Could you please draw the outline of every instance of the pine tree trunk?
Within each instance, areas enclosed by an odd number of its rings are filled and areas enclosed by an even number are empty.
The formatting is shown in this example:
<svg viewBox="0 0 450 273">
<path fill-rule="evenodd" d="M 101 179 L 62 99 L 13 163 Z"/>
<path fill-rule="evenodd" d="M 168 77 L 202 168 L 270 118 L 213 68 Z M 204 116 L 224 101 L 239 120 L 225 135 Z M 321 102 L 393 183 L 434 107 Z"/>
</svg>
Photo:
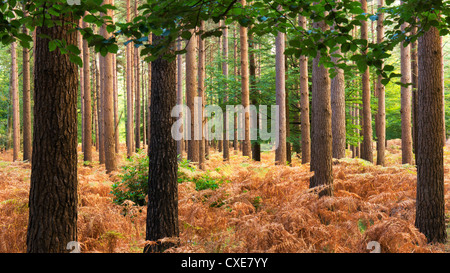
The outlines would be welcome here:
<svg viewBox="0 0 450 273">
<path fill-rule="evenodd" d="M 88 43 L 86 40 L 83 40 L 83 63 L 84 95 L 83 113 L 84 117 L 84 127 L 82 131 L 83 135 L 84 145 L 84 161 L 92 161 L 92 115 L 91 96 L 90 73 L 90 59 Z M 83 21 L 82 25 L 83 29 L 88 27 L 88 23 Z"/>
<path fill-rule="evenodd" d="M 183 103 L 183 66 L 182 64 L 183 58 L 181 54 L 180 54 L 178 55 L 177 56 L 177 105 L 182 105 Z M 184 138 L 180 139 L 182 140 L 177 141 L 177 153 L 179 156 L 180 161 L 183 157 L 184 145 Z M 178 50 L 182 50 L 182 42 L 181 37 L 178 41 Z M 184 118 L 181 113 L 180 118 Z M 183 130 L 186 128 L 182 128 Z"/>
<path fill-rule="evenodd" d="M 203 116 L 205 101 L 205 84 L 206 72 L 205 61 L 206 56 L 205 45 L 205 40 L 198 36 L 198 56 L 199 54 L 198 61 L 198 95 L 201 99 L 202 106 L 201 107 L 201 113 L 197 113 L 202 115 L 201 120 L 202 127 L 200 132 L 201 134 L 201 138 L 198 142 L 199 148 L 199 165 L 200 169 L 204 170 L 205 168 L 204 163 L 205 165 L 205 138 L 203 133 L 203 129 L 205 124 Z M 199 30 L 202 31 L 205 29 L 205 22 L 201 21 Z M 225 160 L 225 153 L 224 158 Z"/>
<path fill-rule="evenodd" d="M 222 20 L 221 24 L 224 28 L 222 38 L 223 36 L 222 45 L 222 57 L 224 61 L 222 63 L 222 72 L 225 79 L 228 80 L 229 71 L 228 62 L 228 28 Z M 229 129 L 227 115 L 225 110 L 223 116 L 223 142 L 222 140 L 223 148 L 223 160 L 228 161 L 230 157 L 229 152 Z M 224 87 L 225 89 L 223 103 L 226 105 L 228 101 L 228 87 L 226 83 Z"/>
<path fill-rule="evenodd" d="M 240 37 L 241 59 L 241 102 L 244 109 L 249 109 L 250 100 L 249 83 L 249 64 L 248 35 L 248 31 L 247 27 L 240 26 Z M 244 115 L 244 138 L 243 142 L 242 151 L 243 156 L 247 156 L 251 159 L 251 152 L 250 129 L 250 112 L 246 111 Z M 242 6 L 246 6 L 246 0 L 241 0 Z"/>
<path fill-rule="evenodd" d="M 361 158 L 366 160 L 373 163 L 372 130 L 372 118 L 370 102 L 371 98 L 370 81 L 370 71 L 368 66 L 362 75 L 362 105 L 363 103 L 362 112 L 363 143 L 362 144 Z M 368 28 L 367 21 L 363 20 L 361 23 L 361 39 L 368 40 Z M 367 13 L 367 0 L 361 0 L 362 9 Z M 362 54 L 366 55 L 368 51 L 367 49 L 363 49 Z"/>
<path fill-rule="evenodd" d="M 141 111 L 140 106 L 141 108 L 140 99 L 140 64 L 139 51 L 139 47 L 135 47 L 134 50 L 134 58 L 135 80 L 135 133 L 135 146 L 136 152 L 141 148 L 140 145 L 141 133 L 140 135 L 141 123 L 140 119 L 141 115 Z M 138 9 L 137 11 L 138 4 L 138 0 L 135 0 L 134 13 L 135 17 L 139 16 L 138 15 Z"/>
<path fill-rule="evenodd" d="M 310 163 L 311 157 L 311 147 L 310 124 L 310 103 L 309 99 L 308 68 L 308 56 L 301 56 L 300 59 L 299 70 L 300 68 L 300 90 L 301 96 L 300 100 L 301 108 L 301 134 L 302 142 L 301 146 L 302 152 L 302 164 Z M 306 17 L 300 15 L 299 20 L 299 26 L 306 29 Z"/>
<path fill-rule="evenodd" d="M 149 183 L 147 218 L 146 227 L 146 240 L 151 241 L 157 241 L 164 238 L 179 238 L 178 208 L 177 155 L 176 144 L 175 140 L 171 137 L 171 128 L 175 120 L 171 116 L 171 109 L 176 105 L 176 61 L 169 62 L 161 57 L 152 62 L 152 76 L 151 121 L 152 127 L 150 139 L 149 168 Z M 178 243 L 172 241 L 163 243 L 160 241 L 155 245 L 147 245 L 143 252 L 162 252 L 169 247 L 176 245 Z M 153 41 L 157 42 L 157 37 L 153 35 Z"/>
<path fill-rule="evenodd" d="M 30 58 L 29 49 L 24 47 L 23 50 L 23 160 L 31 162 L 32 148 L 32 142 L 31 119 L 31 95 L 30 78 L 31 80 L 30 71 Z M 28 29 L 24 25 L 23 30 L 24 35 L 29 33 Z"/>
<path fill-rule="evenodd" d="M 345 157 L 346 131 L 345 100 L 345 84 L 344 71 L 336 66 L 336 75 L 331 81 L 331 96 L 332 118 L 332 140 L 333 158 L 341 159 Z M 336 64 L 338 63 L 338 58 L 332 57 L 332 61 Z M 340 48 L 334 54 L 340 54 Z"/>
<path fill-rule="evenodd" d="M 42 38 L 43 34 L 54 39 L 65 40 L 68 44 L 77 45 L 77 33 L 71 29 L 72 23 L 76 23 L 72 16 L 67 16 L 53 19 L 63 21 L 62 26 L 55 25 L 51 28 L 45 27 L 37 27 L 35 59 L 36 64 L 34 79 L 34 125 L 31 179 L 29 202 L 29 219 L 27 235 L 27 253 L 50 253 L 67 252 L 66 247 L 69 242 L 77 240 L 77 115 L 78 68 L 75 64 L 70 62 L 68 55 L 61 55 L 59 49 L 49 52 L 48 38 Z"/>
<path fill-rule="evenodd" d="M 376 164 L 383 166 L 385 165 L 385 152 L 386 144 L 385 146 L 386 136 L 386 121 L 385 98 L 385 86 L 381 83 L 382 79 L 382 75 L 378 75 L 377 80 L 377 86 L 376 86 L 378 98 L 378 102 L 377 135 L 377 160 Z M 379 44 L 383 42 L 384 36 L 384 27 L 383 23 L 384 19 L 384 13 L 379 13 L 377 23 L 377 43 Z M 384 5 L 384 0 L 378 0 L 378 8 L 382 8 Z"/>
<path fill-rule="evenodd" d="M 402 141 L 402 164 L 413 164 L 412 140 L 411 113 L 411 88 L 408 84 L 408 86 L 401 86 L 401 101 Z M 407 84 L 411 83 L 411 66 L 410 45 L 404 46 L 404 43 L 401 43 L 400 47 L 401 61 L 401 81 L 403 84 Z M 403 24 L 401 28 L 403 32 L 406 28 L 406 24 Z"/>
<path fill-rule="evenodd" d="M 255 46 L 254 37 L 251 33 L 250 38 L 249 47 L 250 51 L 249 56 L 249 69 L 250 81 L 251 97 L 252 105 L 257 106 L 258 104 L 259 90 L 257 90 L 256 85 L 256 63 L 255 52 L 254 54 Z M 256 141 L 252 143 L 252 156 L 253 160 L 257 161 L 261 161 L 261 151 L 260 144 Z M 257 126 L 259 129 L 259 119 L 257 119 Z"/>
<path fill-rule="evenodd" d="M 107 173 L 111 172 L 116 170 L 115 145 L 115 141 L 114 104 L 114 93 L 113 88 L 114 88 L 113 65 L 113 54 L 109 53 L 105 57 L 101 57 L 103 64 L 103 68 L 104 70 L 102 74 L 104 75 L 103 90 L 103 98 L 102 105 L 104 124 L 104 143 L 105 161 L 105 165 Z M 106 29 L 106 25 L 103 25 L 100 31 L 102 36 L 105 38 L 109 38 Z M 108 14 L 106 15 L 113 17 L 112 10 L 108 10 Z M 104 3 L 106 4 L 110 4 L 112 0 L 105 0 Z"/>
<path fill-rule="evenodd" d="M 197 83 L 198 70 L 196 58 L 197 46 L 197 37 L 192 30 L 192 36 L 187 45 L 186 50 L 187 50 L 186 57 L 186 97 L 187 105 L 191 112 L 190 129 L 191 135 L 188 141 L 188 150 L 187 159 L 198 164 L 199 162 L 199 141 L 195 139 L 195 122 L 197 113 L 195 112 L 194 105 L 194 101 L 198 91 L 198 81 Z"/>
<path fill-rule="evenodd" d="M 425 34 L 418 39 L 418 72 L 419 76 L 418 83 L 418 122 L 417 157 L 417 181 L 416 214 L 415 225 L 426 237 L 429 242 L 434 242 L 443 243 L 446 241 L 445 218 L 444 183 L 444 168 L 442 142 L 442 132 L 443 128 L 442 115 L 442 86 L 441 82 L 442 72 L 441 62 L 442 54 L 439 32 L 435 27 L 431 27 Z"/>
<path fill-rule="evenodd" d="M 17 52 L 17 45 L 15 41 L 11 45 L 11 61 L 12 59 L 11 68 L 11 79 L 12 101 L 12 108 L 13 114 L 12 112 L 13 132 L 13 161 L 19 160 L 20 148 L 21 148 L 20 143 L 20 113 L 18 79 L 18 75 Z"/>
<path fill-rule="evenodd" d="M 276 52 L 276 59 L 275 63 L 276 71 L 276 104 L 279 108 L 279 118 L 278 122 L 279 126 L 278 137 L 278 143 L 275 153 L 275 165 L 285 165 L 287 160 L 286 149 L 286 98 L 285 63 L 285 58 L 284 54 L 285 46 L 285 38 L 284 33 L 278 32 L 275 42 Z"/>
<path fill-rule="evenodd" d="M 311 146 L 311 163 L 310 168 L 314 175 L 310 180 L 310 188 L 321 186 L 325 187 L 319 190 L 319 196 L 328 195 L 333 195 L 332 151 L 332 139 L 331 116 L 331 84 L 328 69 L 322 65 L 318 66 L 321 55 L 319 51 L 313 61 L 312 84 L 312 123 Z M 324 21 L 319 22 L 314 22 L 314 28 L 318 28 L 325 30 L 328 28 Z"/>
<path fill-rule="evenodd" d="M 133 154 L 134 148 L 134 144 L 132 135 L 133 125 L 133 100 L 132 95 L 133 89 L 132 68 L 132 44 L 128 43 L 126 46 L 126 63 L 127 79 L 126 83 L 127 93 L 127 128 L 126 132 L 127 144 L 127 157 L 130 158 Z M 127 0 L 126 4 L 127 8 L 127 22 L 131 21 L 131 10 L 130 0 Z"/>
</svg>

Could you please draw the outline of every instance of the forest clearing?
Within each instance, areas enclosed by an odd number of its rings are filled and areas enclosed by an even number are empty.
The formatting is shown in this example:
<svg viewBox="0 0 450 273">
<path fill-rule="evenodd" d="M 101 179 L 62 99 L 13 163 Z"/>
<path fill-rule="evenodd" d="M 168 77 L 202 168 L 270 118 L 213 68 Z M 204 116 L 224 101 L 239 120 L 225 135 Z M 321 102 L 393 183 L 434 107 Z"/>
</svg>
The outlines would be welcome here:
<svg viewBox="0 0 450 273">
<path fill-rule="evenodd" d="M 212 153 L 205 171 L 180 168 L 190 179 L 208 172 L 212 179 L 226 181 L 214 189 L 196 190 L 193 181 L 179 183 L 179 206 L 180 246 L 167 250 L 167 252 L 226 253 L 281 253 L 366 253 L 371 251 L 367 247 L 368 241 L 380 242 L 382 253 L 438 253 L 450 251 L 449 244 L 427 245 L 426 238 L 414 227 L 416 170 L 414 166 L 401 165 L 400 140 L 390 140 L 387 145 L 387 163 L 385 167 L 377 166 L 362 160 L 349 158 L 335 161 L 333 168 L 335 175 L 335 196 L 318 199 L 317 194 L 309 189 L 309 164 L 302 165 L 297 156 L 293 158 L 292 166 L 273 166 L 273 153 L 263 153 L 261 162 L 252 162 L 239 155 L 231 155 L 229 163 L 224 164 L 219 153 Z M 121 206 L 113 203 L 112 184 L 120 180 L 119 171 L 108 176 L 104 167 L 95 162 L 85 167 L 80 160 L 78 174 L 79 178 L 78 231 L 82 252 L 99 252 L 103 253 L 122 252 L 142 252 L 144 245 L 146 206 Z M 11 162 L 12 152 L 0 153 L 0 252 L 18 253 L 26 251 L 26 228 L 28 216 L 28 200 L 30 163 Z M 450 207 L 450 150 L 447 144 L 445 148 L 445 191 L 447 232 L 449 231 Z M 118 165 L 127 164 L 123 157 Z"/>
</svg>

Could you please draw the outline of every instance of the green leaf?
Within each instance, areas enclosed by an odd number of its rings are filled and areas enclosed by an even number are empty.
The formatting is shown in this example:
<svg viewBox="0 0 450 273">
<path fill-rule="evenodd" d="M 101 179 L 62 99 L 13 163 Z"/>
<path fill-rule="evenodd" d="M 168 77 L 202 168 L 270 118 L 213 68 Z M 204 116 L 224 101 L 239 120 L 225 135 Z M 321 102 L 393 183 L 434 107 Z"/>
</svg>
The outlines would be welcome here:
<svg viewBox="0 0 450 273">
<path fill-rule="evenodd" d="M 57 47 L 57 41 L 55 40 L 53 40 L 49 42 L 49 50 L 50 52 L 54 51 Z"/>
<path fill-rule="evenodd" d="M 79 55 L 70 54 L 69 56 L 69 60 L 73 63 L 77 64 L 79 67 L 83 67 L 83 63 L 81 57 L 77 56 Z"/>
</svg>

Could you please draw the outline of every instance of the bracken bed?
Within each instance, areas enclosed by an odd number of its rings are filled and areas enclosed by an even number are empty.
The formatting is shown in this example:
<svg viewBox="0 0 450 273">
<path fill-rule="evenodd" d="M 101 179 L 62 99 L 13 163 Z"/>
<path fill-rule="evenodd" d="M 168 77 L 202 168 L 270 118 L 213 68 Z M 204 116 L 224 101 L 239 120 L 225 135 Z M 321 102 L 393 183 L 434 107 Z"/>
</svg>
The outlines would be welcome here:
<svg viewBox="0 0 450 273">
<path fill-rule="evenodd" d="M 214 190 L 209 189 L 197 191 L 193 182 L 179 183 L 179 206 L 180 246 L 166 251 L 171 252 L 282 252 L 369 252 L 368 243 L 373 240 L 381 244 L 381 252 L 449 252 L 448 245 L 426 245 L 426 238 L 414 227 L 415 205 L 416 167 L 399 164 L 399 140 L 388 142 L 387 159 L 388 167 L 375 166 L 360 159 L 333 160 L 334 180 L 334 196 L 318 198 L 316 192 L 309 189 L 309 164 L 302 165 L 297 157 L 293 156 L 292 166 L 274 166 L 274 153 L 262 153 L 262 162 L 253 162 L 246 158 L 232 153 L 230 161 L 224 164 L 221 154 L 212 152 L 206 168 L 209 176 L 227 181 Z M 120 179 L 117 172 L 107 176 L 103 166 L 96 162 L 84 167 L 81 157 L 78 168 L 79 186 L 78 236 L 83 252 L 142 252 L 145 242 L 146 207 L 138 207 L 129 202 L 122 206 L 114 204 L 110 193 L 112 184 Z M 11 152 L 0 154 L 0 252 L 26 252 L 26 230 L 28 215 L 28 195 L 30 179 L 30 163 L 12 162 Z M 447 223 L 449 219 L 450 203 L 450 149 L 445 146 L 445 192 Z M 201 176 L 203 172 L 186 170 L 185 174 L 190 177 Z M 123 157 L 118 157 L 120 164 L 127 164 Z"/>
</svg>

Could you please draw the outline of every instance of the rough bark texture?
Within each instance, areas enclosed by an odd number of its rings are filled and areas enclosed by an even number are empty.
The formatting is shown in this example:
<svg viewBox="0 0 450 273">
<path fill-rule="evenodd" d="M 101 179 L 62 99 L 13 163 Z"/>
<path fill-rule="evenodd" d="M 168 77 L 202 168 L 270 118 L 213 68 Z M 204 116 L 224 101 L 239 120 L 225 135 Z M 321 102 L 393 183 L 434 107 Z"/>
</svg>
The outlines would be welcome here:
<svg viewBox="0 0 450 273">
<path fill-rule="evenodd" d="M 279 32 L 275 39 L 276 55 L 276 60 L 275 64 L 276 68 L 276 103 L 279 107 L 279 117 L 278 124 L 279 122 L 278 141 L 278 145 L 275 152 L 275 164 L 279 164 L 282 165 L 286 164 L 287 159 L 286 150 L 286 98 L 285 63 L 285 58 L 284 54 L 285 46 L 285 38 L 283 33 Z"/>
<path fill-rule="evenodd" d="M 385 146 L 386 136 L 386 122 L 385 99 L 385 86 L 381 82 L 383 77 L 380 75 L 378 75 L 376 88 L 377 90 L 378 100 L 377 137 L 377 160 L 376 164 L 384 166 L 385 164 L 385 152 L 386 144 Z M 377 43 L 381 43 L 384 38 L 384 27 L 383 23 L 384 19 L 384 13 L 379 13 L 379 17 L 377 21 Z M 378 0 L 378 7 L 380 8 L 384 6 L 384 0 Z"/>
<path fill-rule="evenodd" d="M 311 171 L 315 173 L 310 180 L 310 188 L 321 186 L 325 188 L 319 190 L 319 196 L 328 195 L 333 195 L 333 189 L 332 156 L 332 139 L 331 116 L 331 84 L 328 69 L 321 65 L 319 67 L 320 51 L 313 61 L 312 84 L 312 119 L 311 152 Z M 314 22 L 314 28 L 320 28 L 323 30 L 327 30 L 327 25 L 323 22 Z"/>
<path fill-rule="evenodd" d="M 401 117 L 402 139 L 401 143 L 402 149 L 402 164 L 413 164 L 412 138 L 411 115 L 411 86 L 401 86 Z M 407 84 L 411 83 L 411 66 L 410 45 L 404 46 L 403 42 L 400 47 L 401 61 L 401 81 L 403 84 Z M 402 32 L 406 28 L 406 24 L 402 24 Z"/>
<path fill-rule="evenodd" d="M 201 112 L 203 117 L 205 101 L 205 83 L 206 73 L 205 66 L 206 62 L 205 40 L 200 37 L 198 39 L 199 48 L 198 69 L 198 96 L 202 98 L 202 107 Z M 205 166 L 204 167 L 205 161 L 205 138 L 203 129 L 205 124 L 204 118 L 202 117 L 201 141 L 199 139 L 199 165 L 200 169 L 204 170 Z M 205 26 L 205 21 L 201 21 L 200 30 L 204 30 Z M 225 152 L 224 154 L 224 160 L 225 158 Z"/>
<path fill-rule="evenodd" d="M 418 80 L 418 56 L 417 47 L 418 43 L 416 39 L 411 45 L 411 68 L 412 90 L 412 126 L 413 148 L 413 152 L 417 154 L 417 135 L 418 129 L 417 131 L 418 107 L 418 98 L 417 94 Z M 415 35 L 417 31 L 417 26 L 412 28 L 411 35 Z"/>
<path fill-rule="evenodd" d="M 126 126 L 127 152 L 127 157 L 130 158 L 133 154 L 134 149 L 133 134 L 132 136 L 133 130 L 133 98 L 132 94 L 133 90 L 132 69 L 132 44 L 128 43 L 126 46 L 126 68 L 127 74 L 126 78 L 127 98 L 127 122 Z M 131 22 L 131 18 L 130 9 L 131 9 L 130 0 L 127 0 L 127 22 Z"/>
<path fill-rule="evenodd" d="M 372 132 L 372 117 L 370 103 L 371 94 L 370 85 L 370 71 L 368 66 L 362 75 L 362 102 L 363 106 L 362 113 L 363 142 L 362 145 L 361 158 L 366 160 L 370 162 L 373 162 Z M 368 28 L 367 21 L 363 20 L 361 23 L 361 39 L 368 40 Z M 365 13 L 367 13 L 367 0 L 361 0 L 361 6 Z M 368 50 L 364 48 L 362 54 L 367 54 Z"/>
<path fill-rule="evenodd" d="M 439 31 L 433 27 L 418 39 L 418 67 L 419 71 L 418 92 L 418 120 L 417 159 L 417 181 L 416 214 L 415 225 L 427 238 L 429 242 L 438 242 L 442 243 L 446 241 L 445 218 L 444 183 L 444 170 L 442 140 L 443 121 L 442 120 L 442 86 L 441 82 L 442 72 L 441 62 L 442 54 Z"/>
<path fill-rule="evenodd" d="M 301 107 L 301 134 L 302 142 L 301 146 L 302 152 L 302 164 L 310 163 L 311 157 L 311 149 L 310 126 L 309 92 L 308 77 L 308 56 L 300 56 L 300 89 L 301 97 L 300 101 Z M 306 29 L 306 18 L 300 15 L 299 20 L 299 26 Z"/>
<path fill-rule="evenodd" d="M 29 220 L 27 236 L 27 252 L 38 253 L 50 253 L 67 252 L 66 247 L 69 242 L 77 240 L 77 107 L 78 69 L 76 65 L 70 62 L 68 55 L 61 55 L 59 49 L 50 52 L 48 46 L 49 40 L 41 37 L 41 35 L 47 35 L 54 39 L 62 39 L 73 45 L 77 45 L 77 33 L 71 30 L 69 25 L 55 27 L 37 27 L 35 59 L 36 63 L 34 79 L 34 125 L 31 179 L 29 202 Z M 57 20 L 75 23 L 71 16 L 67 15 L 63 18 L 53 18 Z"/>
<path fill-rule="evenodd" d="M 222 64 L 222 72 L 225 79 L 228 79 L 229 72 L 228 61 L 228 28 L 222 20 L 222 26 L 224 27 L 223 31 L 222 50 L 223 60 L 224 60 Z M 229 131 L 228 121 L 226 111 L 224 111 L 223 116 L 223 143 L 222 141 L 223 147 L 223 159 L 224 161 L 228 161 L 230 157 L 229 150 L 229 139 L 228 135 Z M 224 99 L 223 101 L 225 106 L 228 100 L 228 94 L 227 85 L 225 85 Z"/>
<path fill-rule="evenodd" d="M 183 58 L 181 54 L 177 55 L 177 105 L 182 105 L 183 103 L 183 68 L 183 63 L 182 65 Z M 184 145 L 184 138 L 178 141 L 177 142 L 177 153 L 179 156 L 180 161 L 183 157 Z M 182 41 L 180 38 L 177 43 L 178 50 L 182 50 Z M 179 118 L 183 118 L 182 113 Z"/>
<path fill-rule="evenodd" d="M 23 107 L 23 161 L 31 161 L 32 149 L 32 144 L 31 121 L 31 99 L 30 76 L 30 58 L 29 49 L 23 47 Z M 28 30 L 24 25 L 23 29 L 23 33 L 28 34 Z"/>
<path fill-rule="evenodd" d="M 179 235 L 178 212 L 177 153 L 175 140 L 171 137 L 171 128 L 175 120 L 171 116 L 171 109 L 176 105 L 176 61 L 169 62 L 160 57 L 152 63 L 152 76 L 151 121 L 152 127 L 150 139 L 149 154 L 149 184 L 147 218 L 146 233 L 146 240 L 153 241 L 157 241 L 164 238 L 177 238 Z M 162 243 L 160 240 L 157 245 L 149 245 L 145 248 L 144 252 L 161 252 L 174 245 L 173 239 L 171 242 Z M 160 37 L 153 36 L 153 41 Z"/>
<path fill-rule="evenodd" d="M 246 27 L 240 26 L 240 38 L 241 60 L 241 102 L 244 109 L 248 109 L 250 103 L 249 84 L 249 63 L 248 40 L 248 30 Z M 243 156 L 251 157 L 251 152 L 250 129 L 250 112 L 246 111 L 244 115 L 244 139 L 242 143 L 242 150 Z M 246 0 L 241 0 L 242 7 L 246 5 Z"/>
</svg>

